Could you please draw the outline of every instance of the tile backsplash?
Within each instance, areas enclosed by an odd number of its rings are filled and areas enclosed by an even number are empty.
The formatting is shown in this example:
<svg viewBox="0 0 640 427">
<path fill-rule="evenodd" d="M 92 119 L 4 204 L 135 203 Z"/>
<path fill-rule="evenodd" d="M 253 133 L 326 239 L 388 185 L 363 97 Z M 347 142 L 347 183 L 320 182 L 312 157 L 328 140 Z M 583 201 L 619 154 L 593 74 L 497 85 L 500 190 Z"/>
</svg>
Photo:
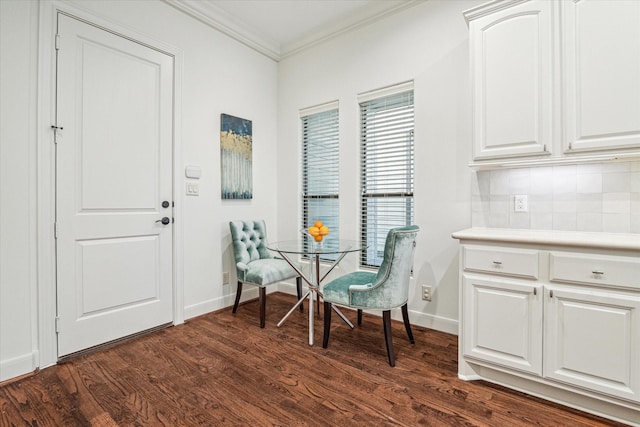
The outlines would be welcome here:
<svg viewBox="0 0 640 427">
<path fill-rule="evenodd" d="M 601 163 L 477 171 L 472 179 L 472 225 L 478 227 L 488 227 L 577 231 L 590 231 L 632 233 L 640 233 L 640 161 Z M 514 212 L 514 195 L 528 195 L 528 212 Z"/>
</svg>

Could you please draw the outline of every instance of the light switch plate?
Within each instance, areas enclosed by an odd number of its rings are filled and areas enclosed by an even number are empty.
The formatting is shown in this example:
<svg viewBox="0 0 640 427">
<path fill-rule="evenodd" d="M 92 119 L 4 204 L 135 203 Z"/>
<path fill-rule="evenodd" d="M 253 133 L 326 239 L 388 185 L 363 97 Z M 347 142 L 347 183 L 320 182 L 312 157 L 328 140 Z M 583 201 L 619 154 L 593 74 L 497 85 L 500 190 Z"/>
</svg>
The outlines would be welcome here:
<svg viewBox="0 0 640 427">
<path fill-rule="evenodd" d="M 197 196 L 199 195 L 199 184 L 196 182 L 187 182 L 186 185 L 186 195 Z"/>
</svg>

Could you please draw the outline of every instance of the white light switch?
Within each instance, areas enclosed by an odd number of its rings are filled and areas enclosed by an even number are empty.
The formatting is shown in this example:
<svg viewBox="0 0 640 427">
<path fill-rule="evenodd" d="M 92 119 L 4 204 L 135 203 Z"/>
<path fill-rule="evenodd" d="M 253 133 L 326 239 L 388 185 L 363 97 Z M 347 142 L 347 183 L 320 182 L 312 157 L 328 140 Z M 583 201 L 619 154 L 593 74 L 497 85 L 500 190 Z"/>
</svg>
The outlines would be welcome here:
<svg viewBox="0 0 640 427">
<path fill-rule="evenodd" d="M 526 195 L 515 195 L 514 198 L 514 211 L 517 212 L 528 212 L 528 196 Z"/>
<path fill-rule="evenodd" d="M 199 184 L 196 182 L 187 182 L 186 185 L 186 195 L 197 196 L 199 195 Z"/>
</svg>

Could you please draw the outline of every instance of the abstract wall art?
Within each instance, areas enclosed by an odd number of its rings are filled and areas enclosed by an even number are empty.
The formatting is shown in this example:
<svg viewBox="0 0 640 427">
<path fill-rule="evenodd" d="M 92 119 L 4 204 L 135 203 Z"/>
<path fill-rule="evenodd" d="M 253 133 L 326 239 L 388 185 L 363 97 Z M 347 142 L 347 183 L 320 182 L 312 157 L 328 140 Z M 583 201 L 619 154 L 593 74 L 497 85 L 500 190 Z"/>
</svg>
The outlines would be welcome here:
<svg viewBox="0 0 640 427">
<path fill-rule="evenodd" d="M 251 120 L 244 119 L 221 113 L 220 137 L 221 159 L 221 195 L 222 199 L 252 199 L 252 124 Z"/>
</svg>

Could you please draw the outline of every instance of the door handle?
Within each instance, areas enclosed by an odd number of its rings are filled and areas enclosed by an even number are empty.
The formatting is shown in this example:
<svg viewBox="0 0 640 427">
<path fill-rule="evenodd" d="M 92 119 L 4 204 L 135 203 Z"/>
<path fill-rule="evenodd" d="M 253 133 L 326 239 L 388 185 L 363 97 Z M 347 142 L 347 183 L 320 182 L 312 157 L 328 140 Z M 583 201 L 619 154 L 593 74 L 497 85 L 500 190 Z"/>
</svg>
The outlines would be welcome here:
<svg viewBox="0 0 640 427">
<path fill-rule="evenodd" d="M 164 208 L 168 208 L 170 206 L 170 202 L 168 201 L 163 201 L 162 203 L 162 207 Z"/>
<path fill-rule="evenodd" d="M 171 221 L 170 218 L 166 217 L 163 217 L 163 218 L 156 221 L 155 221 L 156 223 L 160 222 L 164 225 L 168 225 Z"/>
</svg>

